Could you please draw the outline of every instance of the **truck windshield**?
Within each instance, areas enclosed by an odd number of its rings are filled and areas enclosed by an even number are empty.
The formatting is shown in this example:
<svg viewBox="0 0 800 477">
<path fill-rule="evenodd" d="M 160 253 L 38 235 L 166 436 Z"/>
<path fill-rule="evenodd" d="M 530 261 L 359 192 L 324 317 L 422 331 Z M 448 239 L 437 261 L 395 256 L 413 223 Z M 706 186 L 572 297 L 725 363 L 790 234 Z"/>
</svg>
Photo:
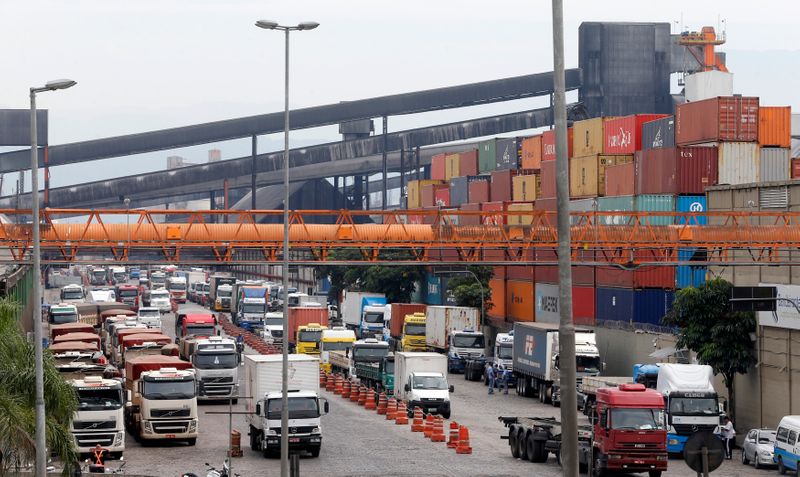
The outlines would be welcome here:
<svg viewBox="0 0 800 477">
<path fill-rule="evenodd" d="M 140 318 L 160 318 L 160 311 L 157 309 L 149 309 L 147 310 L 140 308 L 138 314 Z"/>
<path fill-rule="evenodd" d="M 215 336 L 216 332 L 214 325 L 188 325 L 186 328 L 186 335 L 205 336 Z"/>
<path fill-rule="evenodd" d="M 56 312 L 51 314 L 51 322 L 54 324 L 60 324 L 77 322 L 78 318 L 77 314 L 72 312 Z"/>
<path fill-rule="evenodd" d="M 497 357 L 500 359 L 513 359 L 513 348 L 510 346 L 499 346 L 497 349 Z"/>
<path fill-rule="evenodd" d="M 352 348 L 353 344 L 352 342 L 333 342 L 323 341 L 323 348 L 325 351 L 340 350 L 344 350 Z"/>
<path fill-rule="evenodd" d="M 270 326 L 282 326 L 283 324 L 283 318 L 282 316 L 280 317 L 266 317 L 264 321 L 265 325 Z"/>
<path fill-rule="evenodd" d="M 144 378 L 143 395 L 146 399 L 160 400 L 175 399 L 189 399 L 195 396 L 195 388 L 194 379 L 182 380 L 151 380 Z"/>
<path fill-rule="evenodd" d="M 375 359 L 378 358 L 382 358 L 387 355 L 388 351 L 388 347 L 369 347 L 359 346 L 353 348 L 353 357 L 357 359 L 371 358 Z"/>
<path fill-rule="evenodd" d="M 404 333 L 409 336 L 425 336 L 426 330 L 425 324 L 413 324 L 407 323 L 405 325 L 405 329 Z"/>
<path fill-rule="evenodd" d="M 643 409 L 630 408 L 626 409 L 611 409 L 611 423 L 612 429 L 654 430 L 664 428 L 664 412 L 660 409 Z"/>
<path fill-rule="evenodd" d="M 105 271 L 94 271 L 93 273 L 92 271 L 92 276 L 97 279 L 105 279 L 106 274 Z"/>
<path fill-rule="evenodd" d="M 677 397 L 670 397 L 669 411 L 673 415 L 715 415 L 719 413 L 717 401 L 715 398 L 699 398 Z"/>
<path fill-rule="evenodd" d="M 246 303 L 242 305 L 242 312 L 252 314 L 264 314 L 266 310 L 264 304 L 250 304 Z"/>
<path fill-rule="evenodd" d="M 117 272 L 113 274 L 114 279 L 117 281 L 124 281 L 127 277 L 127 275 L 123 272 Z"/>
<path fill-rule="evenodd" d="M 168 292 L 162 290 L 160 291 L 155 291 L 151 292 L 151 299 L 169 299 L 169 295 Z"/>
<path fill-rule="evenodd" d="M 199 369 L 228 369 L 236 367 L 238 364 L 237 359 L 237 355 L 234 353 L 210 354 L 203 353 L 194 355 L 194 366 Z"/>
<path fill-rule="evenodd" d="M 203 284 L 202 287 L 201 291 L 206 293 L 209 292 L 210 288 L 210 285 L 208 284 Z"/>
<path fill-rule="evenodd" d="M 445 378 L 440 376 L 415 376 L 413 379 L 413 388 L 416 389 L 439 390 L 443 390 L 447 389 L 447 382 Z"/>
<path fill-rule="evenodd" d="M 120 289 L 119 292 L 119 296 L 123 298 L 127 298 L 136 297 L 138 296 L 138 290 L 134 289 Z"/>
<path fill-rule="evenodd" d="M 303 330 L 299 332 L 298 341 L 307 342 L 314 342 L 318 343 L 321 339 L 321 330 L 315 330 L 317 331 L 309 330 Z"/>
<path fill-rule="evenodd" d="M 77 391 L 79 403 L 79 411 L 106 410 L 118 409 L 122 407 L 122 399 L 120 389 L 98 388 L 79 388 Z"/>
<path fill-rule="evenodd" d="M 320 416 L 318 404 L 316 398 L 312 397 L 291 397 L 288 399 L 289 413 L 289 419 L 299 419 L 316 418 Z M 281 419 L 281 409 L 282 411 L 281 399 L 272 399 L 268 401 L 267 412 L 267 419 L 274 420 Z"/>
<path fill-rule="evenodd" d="M 580 373 L 590 373 L 599 372 L 600 364 L 600 358 L 596 356 L 595 357 L 583 356 L 576 356 L 576 371 Z"/>
<path fill-rule="evenodd" d="M 384 373 L 387 374 L 394 374 L 395 365 L 394 360 L 386 360 L 384 364 Z"/>
<path fill-rule="evenodd" d="M 231 297 L 232 291 L 228 290 L 219 290 L 218 288 L 217 292 L 217 296 L 223 298 Z"/>
<path fill-rule="evenodd" d="M 453 347 L 460 348 L 484 348 L 484 337 L 481 335 L 457 335 L 459 334 L 453 336 Z"/>
<path fill-rule="evenodd" d="M 185 291 L 186 289 L 186 285 L 185 283 L 175 282 L 171 282 L 169 286 L 169 290 L 174 291 Z"/>
<path fill-rule="evenodd" d="M 371 324 L 382 324 L 384 321 L 384 317 L 383 313 L 375 312 L 368 312 L 364 314 L 364 321 Z"/>
<path fill-rule="evenodd" d="M 83 294 L 82 290 L 78 289 L 71 289 L 67 290 L 62 288 L 61 293 L 61 300 L 79 300 L 83 298 Z"/>
</svg>

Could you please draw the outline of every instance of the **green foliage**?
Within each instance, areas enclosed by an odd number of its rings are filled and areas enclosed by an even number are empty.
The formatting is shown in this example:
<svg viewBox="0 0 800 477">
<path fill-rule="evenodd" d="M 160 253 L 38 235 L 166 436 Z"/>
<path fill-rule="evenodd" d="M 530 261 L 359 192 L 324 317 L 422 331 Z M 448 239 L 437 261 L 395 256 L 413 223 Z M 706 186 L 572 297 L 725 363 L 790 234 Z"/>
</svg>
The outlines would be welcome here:
<svg viewBox="0 0 800 477">
<path fill-rule="evenodd" d="M 699 288 L 687 288 L 677 292 L 675 302 L 671 311 L 662 321 L 665 325 L 679 327 L 677 347 L 690 349 L 695 352 L 700 363 L 710 365 L 716 374 L 722 374 L 729 396 L 729 410 L 731 414 L 735 411 L 733 388 L 735 374 L 744 374 L 757 362 L 750 334 L 756 331 L 756 321 L 754 312 L 732 312 L 729 302 L 731 294 L 732 284 L 720 278 L 708 282 Z"/>
<path fill-rule="evenodd" d="M 450 277 L 448 281 L 448 292 L 453 294 L 458 306 L 465 306 L 477 308 L 481 308 L 481 291 L 483 291 L 484 305 L 485 305 L 484 314 L 493 306 L 491 299 L 491 290 L 488 285 L 489 281 L 492 277 L 492 267 L 484 266 L 471 266 L 466 268 L 475 274 L 480 282 L 480 286 L 471 274 L 460 274 Z"/>
<path fill-rule="evenodd" d="M 33 462 L 35 454 L 35 388 L 34 347 L 23 335 L 15 318 L 17 305 L 7 299 L 1 299 L 0 305 L 0 388 L 0 475 L 5 475 L 18 466 Z M 46 416 L 46 434 L 48 450 L 57 455 L 60 461 L 65 464 L 64 475 L 69 475 L 72 465 L 78 458 L 72 437 L 69 431 L 71 421 L 78 406 L 77 399 L 73 389 L 58 372 L 49 353 L 44 353 L 44 393 Z"/>
</svg>

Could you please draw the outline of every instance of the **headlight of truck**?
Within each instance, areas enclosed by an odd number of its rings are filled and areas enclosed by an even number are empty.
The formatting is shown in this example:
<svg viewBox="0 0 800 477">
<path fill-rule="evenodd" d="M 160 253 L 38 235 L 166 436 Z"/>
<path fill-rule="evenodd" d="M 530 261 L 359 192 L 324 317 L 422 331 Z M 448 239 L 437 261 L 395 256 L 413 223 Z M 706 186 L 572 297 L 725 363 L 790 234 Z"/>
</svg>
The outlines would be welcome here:
<svg viewBox="0 0 800 477">
<path fill-rule="evenodd" d="M 320 428 L 318 427 L 316 427 L 312 429 L 311 434 L 320 434 L 321 432 Z"/>
<path fill-rule="evenodd" d="M 773 452 L 768 450 L 762 450 L 760 453 L 761 456 L 765 458 L 772 458 L 773 456 Z"/>
<path fill-rule="evenodd" d="M 680 442 L 676 439 L 668 439 L 668 445 L 678 445 L 679 443 Z"/>
<path fill-rule="evenodd" d="M 197 422 L 196 420 L 192 420 L 190 423 L 188 432 L 192 433 L 197 431 Z"/>
<path fill-rule="evenodd" d="M 144 424 L 144 432 L 147 433 L 153 433 L 151 421 L 145 421 Z"/>
<path fill-rule="evenodd" d="M 114 444 L 112 444 L 116 447 L 123 445 L 124 439 L 124 432 L 119 432 L 115 434 Z"/>
<path fill-rule="evenodd" d="M 270 436 L 274 436 L 277 435 L 277 431 L 276 430 L 269 428 L 271 429 L 267 429 L 266 434 L 266 435 Z"/>
</svg>

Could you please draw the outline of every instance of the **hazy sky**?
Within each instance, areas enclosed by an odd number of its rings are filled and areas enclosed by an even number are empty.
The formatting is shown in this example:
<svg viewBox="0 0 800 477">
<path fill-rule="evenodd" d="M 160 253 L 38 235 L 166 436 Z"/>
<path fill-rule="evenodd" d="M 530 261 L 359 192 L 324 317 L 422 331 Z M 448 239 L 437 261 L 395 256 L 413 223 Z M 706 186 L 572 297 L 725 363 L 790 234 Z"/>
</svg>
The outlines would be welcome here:
<svg viewBox="0 0 800 477">
<path fill-rule="evenodd" d="M 28 108 L 27 88 L 64 76 L 79 81 L 74 89 L 41 95 L 38 106 L 50 110 L 50 144 L 55 144 L 276 111 L 283 108 L 283 39 L 280 33 L 261 30 L 252 25 L 261 17 L 285 23 L 314 20 L 322 24 L 317 30 L 292 34 L 292 107 L 302 107 L 552 70 L 550 1 L 404 1 L 400 2 L 300 0 L 287 1 L 217 0 L 0 0 L 0 40 L 3 66 L 0 75 L 0 108 Z M 718 24 L 718 18 L 726 18 L 729 61 L 737 93 L 760 95 L 767 104 L 790 104 L 800 111 L 800 32 L 796 27 L 797 1 L 770 1 L 767 9 L 744 1 L 565 1 L 566 67 L 577 67 L 577 28 L 582 21 L 681 21 L 691 29 Z M 199 162 L 204 161 L 206 147 L 150 154 L 53 169 L 53 186 L 165 168 L 165 156 L 178 154 Z M 540 106 L 541 99 L 390 119 L 390 131 Z M 293 137 L 300 143 L 338 140 L 336 126 L 297 132 Z M 221 144 L 224 159 L 248 153 L 247 140 Z M 262 152 L 279 148 L 278 136 L 262 138 Z"/>
</svg>

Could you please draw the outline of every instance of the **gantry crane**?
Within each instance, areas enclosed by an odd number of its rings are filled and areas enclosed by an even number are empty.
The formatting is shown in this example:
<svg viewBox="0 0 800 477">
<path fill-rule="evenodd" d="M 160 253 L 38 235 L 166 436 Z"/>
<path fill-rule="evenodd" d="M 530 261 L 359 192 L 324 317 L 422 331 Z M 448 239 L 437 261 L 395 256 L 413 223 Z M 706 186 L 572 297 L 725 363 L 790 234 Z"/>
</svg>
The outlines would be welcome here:
<svg viewBox="0 0 800 477">
<path fill-rule="evenodd" d="M 680 45 L 686 46 L 688 51 L 696 60 L 702 71 L 710 71 L 715 70 L 723 72 L 728 72 L 727 67 L 715 51 L 716 46 L 724 44 L 726 40 L 724 36 L 717 36 L 714 28 L 709 26 L 704 26 L 700 32 L 692 31 L 686 31 L 681 33 L 678 41 Z"/>
</svg>

